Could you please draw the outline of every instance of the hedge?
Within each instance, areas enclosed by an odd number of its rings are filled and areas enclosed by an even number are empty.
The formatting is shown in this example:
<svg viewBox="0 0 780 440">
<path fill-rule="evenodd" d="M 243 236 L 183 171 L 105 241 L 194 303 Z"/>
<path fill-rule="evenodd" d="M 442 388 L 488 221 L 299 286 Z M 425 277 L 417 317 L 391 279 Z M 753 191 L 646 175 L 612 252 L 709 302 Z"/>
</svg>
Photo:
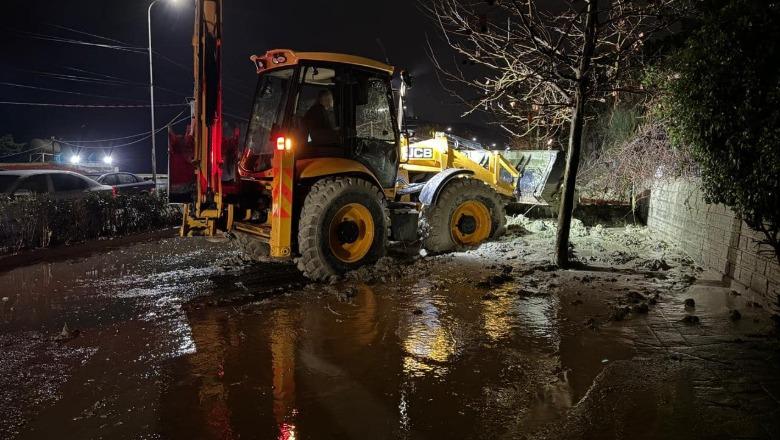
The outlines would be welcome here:
<svg viewBox="0 0 780 440">
<path fill-rule="evenodd" d="M 11 198 L 6 196 L 0 196 L 0 254 L 16 252 L 25 249 L 47 247 L 105 237 L 115 237 L 177 225 L 181 218 L 181 213 L 177 206 L 168 204 L 166 194 L 158 192 L 154 194 L 112 195 L 94 193 L 82 198 L 67 200 L 56 200 L 44 195 Z"/>
</svg>

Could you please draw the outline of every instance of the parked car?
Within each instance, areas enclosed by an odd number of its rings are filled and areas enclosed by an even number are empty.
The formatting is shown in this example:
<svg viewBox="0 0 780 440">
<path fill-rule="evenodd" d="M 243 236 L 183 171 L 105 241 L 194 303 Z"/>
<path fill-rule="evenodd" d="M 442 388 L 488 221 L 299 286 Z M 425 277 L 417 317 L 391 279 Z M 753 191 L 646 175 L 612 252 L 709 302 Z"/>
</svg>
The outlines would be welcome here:
<svg viewBox="0 0 780 440">
<path fill-rule="evenodd" d="M 90 178 L 74 172 L 55 170 L 19 170 L 15 171 L 0 171 L 0 193 L 16 196 L 22 196 L 34 194 L 50 194 L 53 198 L 63 199 L 78 198 L 92 192 L 115 194 L 115 190 L 110 186 L 101 184 Z"/>
<path fill-rule="evenodd" d="M 118 193 L 149 193 L 155 191 L 155 186 L 153 181 L 144 179 L 131 173 L 121 172 L 116 172 L 114 173 L 107 173 L 96 177 L 95 180 L 102 184 L 111 186 L 116 189 Z"/>
</svg>

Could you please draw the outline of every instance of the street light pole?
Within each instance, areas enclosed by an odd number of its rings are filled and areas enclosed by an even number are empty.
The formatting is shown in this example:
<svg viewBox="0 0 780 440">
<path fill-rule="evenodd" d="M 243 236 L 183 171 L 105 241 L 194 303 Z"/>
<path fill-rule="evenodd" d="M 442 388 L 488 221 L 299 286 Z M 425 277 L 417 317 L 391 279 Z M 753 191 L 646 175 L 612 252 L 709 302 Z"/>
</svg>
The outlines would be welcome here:
<svg viewBox="0 0 780 440">
<path fill-rule="evenodd" d="M 153 0 L 150 4 L 147 11 L 148 33 L 149 72 L 150 80 L 150 92 L 151 133 L 152 149 L 151 153 L 152 165 L 152 179 L 156 187 L 157 183 L 156 164 L 156 134 L 155 123 L 154 100 L 153 59 L 151 25 L 151 11 L 152 7 L 158 0 Z"/>
</svg>

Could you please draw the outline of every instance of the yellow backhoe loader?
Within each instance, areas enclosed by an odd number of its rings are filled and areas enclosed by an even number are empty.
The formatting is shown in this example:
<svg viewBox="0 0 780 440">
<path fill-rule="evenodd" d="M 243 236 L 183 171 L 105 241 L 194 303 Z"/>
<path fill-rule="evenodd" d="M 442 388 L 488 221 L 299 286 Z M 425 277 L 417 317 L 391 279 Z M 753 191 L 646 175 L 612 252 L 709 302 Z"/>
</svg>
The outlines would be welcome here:
<svg viewBox="0 0 780 440">
<path fill-rule="evenodd" d="M 240 139 L 238 131 L 228 132 L 223 128 L 221 75 L 222 39 L 222 0 L 197 0 L 194 39 L 195 98 L 192 123 L 184 135 L 169 133 L 169 201 L 185 205 L 181 235 L 214 235 L 221 231 L 237 237 L 247 255 L 255 259 L 294 259 L 299 269 L 310 279 L 325 280 L 381 258 L 390 241 L 415 242 L 432 252 L 444 252 L 475 246 L 502 233 L 505 223 L 504 204 L 513 196 L 519 177 L 518 171 L 498 154 L 485 151 L 465 151 L 457 147 L 458 140 L 443 134 L 410 146 L 402 132 L 403 100 L 411 80 L 405 72 L 381 62 L 351 55 L 278 49 L 251 57 L 259 78 L 246 134 Z"/>
</svg>

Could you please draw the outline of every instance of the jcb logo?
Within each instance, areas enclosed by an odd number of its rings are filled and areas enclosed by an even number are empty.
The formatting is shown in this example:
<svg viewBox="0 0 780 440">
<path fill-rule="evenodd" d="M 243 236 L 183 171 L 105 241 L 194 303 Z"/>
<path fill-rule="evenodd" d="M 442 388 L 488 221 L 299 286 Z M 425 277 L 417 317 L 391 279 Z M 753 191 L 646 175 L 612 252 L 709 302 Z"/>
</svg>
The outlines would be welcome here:
<svg viewBox="0 0 780 440">
<path fill-rule="evenodd" d="M 415 159 L 433 159 L 433 151 L 431 148 L 417 147 L 412 147 L 409 154 L 410 158 Z"/>
</svg>

